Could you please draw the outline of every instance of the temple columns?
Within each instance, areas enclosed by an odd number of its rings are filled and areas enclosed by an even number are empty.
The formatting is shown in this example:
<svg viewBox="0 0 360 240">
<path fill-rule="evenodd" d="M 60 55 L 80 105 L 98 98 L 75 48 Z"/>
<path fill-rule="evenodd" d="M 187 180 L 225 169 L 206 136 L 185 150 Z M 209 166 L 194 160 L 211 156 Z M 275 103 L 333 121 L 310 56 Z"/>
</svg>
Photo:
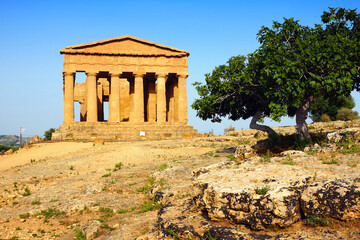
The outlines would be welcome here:
<svg viewBox="0 0 360 240">
<path fill-rule="evenodd" d="M 157 74 L 157 118 L 157 122 L 160 123 L 166 122 L 166 76 L 168 75 L 164 74 Z"/>
<path fill-rule="evenodd" d="M 73 123 L 74 121 L 74 73 L 72 72 L 64 72 L 64 124 L 67 123 Z"/>
<path fill-rule="evenodd" d="M 187 102 L 186 83 L 186 78 L 189 76 L 187 75 L 178 75 L 178 90 L 177 88 L 178 96 L 178 120 L 180 123 L 187 124 L 188 122 Z"/>
<path fill-rule="evenodd" d="M 134 121 L 137 122 L 144 122 L 144 98 L 143 81 L 143 77 L 146 75 L 142 73 L 141 74 L 137 73 L 135 73 L 134 76 L 135 77 L 134 84 L 134 100 L 133 98 L 134 104 Z"/>
<path fill-rule="evenodd" d="M 111 85 L 109 100 L 109 122 L 120 122 L 120 74 L 111 74 L 111 80 L 110 87 Z"/>
<path fill-rule="evenodd" d="M 98 121 L 97 104 L 97 88 L 96 73 L 86 73 L 87 77 L 86 76 L 86 81 L 87 101 L 87 122 L 96 122 Z"/>
</svg>

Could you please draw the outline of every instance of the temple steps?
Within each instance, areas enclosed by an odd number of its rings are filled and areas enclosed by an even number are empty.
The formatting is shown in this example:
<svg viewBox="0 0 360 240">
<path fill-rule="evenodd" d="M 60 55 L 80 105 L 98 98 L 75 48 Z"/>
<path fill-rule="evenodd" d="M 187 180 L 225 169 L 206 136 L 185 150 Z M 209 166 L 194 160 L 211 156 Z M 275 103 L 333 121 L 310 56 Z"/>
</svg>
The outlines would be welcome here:
<svg viewBox="0 0 360 240">
<path fill-rule="evenodd" d="M 53 134 L 52 140 L 91 140 L 97 138 L 102 138 L 106 140 L 114 140 L 137 139 L 154 139 L 177 138 L 190 138 L 197 134 L 197 131 L 192 128 L 194 127 L 183 124 L 175 123 L 158 123 L 154 122 L 138 123 L 122 122 L 118 123 L 100 122 L 93 123 L 83 122 L 74 122 L 76 123 L 65 125 L 65 124 L 59 127 Z"/>
</svg>

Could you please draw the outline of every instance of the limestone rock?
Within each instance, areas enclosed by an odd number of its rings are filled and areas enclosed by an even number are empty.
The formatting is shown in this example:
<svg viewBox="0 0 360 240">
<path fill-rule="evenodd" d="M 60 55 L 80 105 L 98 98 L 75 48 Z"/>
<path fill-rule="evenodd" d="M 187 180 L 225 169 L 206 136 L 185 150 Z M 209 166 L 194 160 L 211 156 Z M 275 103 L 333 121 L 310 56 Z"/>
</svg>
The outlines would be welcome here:
<svg viewBox="0 0 360 240">
<path fill-rule="evenodd" d="M 44 140 L 37 135 L 35 135 L 34 138 L 35 142 L 39 142 Z"/>
<path fill-rule="evenodd" d="M 327 139 L 328 143 L 340 143 L 345 142 L 349 140 L 354 141 L 359 140 L 360 134 L 360 129 L 358 128 L 345 128 L 347 129 L 342 129 L 335 132 L 334 132 L 327 134 Z"/>
<path fill-rule="evenodd" d="M 250 145 L 239 145 L 236 149 L 234 156 L 237 161 L 243 161 L 248 158 L 254 155 L 254 152 Z"/>
<path fill-rule="evenodd" d="M 293 157 L 302 157 L 307 155 L 306 153 L 302 151 L 292 150 L 286 150 L 288 151 L 281 152 L 280 155 L 284 157 L 288 156 Z"/>
<path fill-rule="evenodd" d="M 313 145 L 315 146 L 310 147 L 306 147 L 304 148 L 304 152 L 313 152 L 317 153 L 333 151 L 334 150 L 334 146 L 331 144 L 329 143 L 327 144 L 323 147 L 319 146 L 321 145 L 315 144 Z"/>
<path fill-rule="evenodd" d="M 217 170 L 221 169 L 234 165 L 234 162 L 230 161 L 226 162 L 222 162 L 210 165 L 210 166 L 198 168 L 193 170 L 192 175 L 194 176 L 198 176 L 202 174 L 206 173 L 212 170 Z"/>
<path fill-rule="evenodd" d="M 302 209 L 306 217 L 310 217 L 316 215 L 322 215 L 341 220 L 349 220 L 360 219 L 360 179 L 358 178 L 352 181 L 340 180 L 329 181 L 324 183 L 316 182 L 312 183 L 301 195 L 301 203 Z"/>
<path fill-rule="evenodd" d="M 86 238 L 89 239 L 94 239 L 98 233 L 98 232 L 100 228 L 101 223 L 100 222 L 96 220 L 92 220 L 81 226 L 81 230 L 86 233 Z"/>
<path fill-rule="evenodd" d="M 104 139 L 100 138 L 95 138 L 93 144 L 93 146 L 100 145 L 104 145 L 105 142 Z"/>
<path fill-rule="evenodd" d="M 10 155 L 14 153 L 14 150 L 12 149 L 7 150 L 5 153 L 4 151 L 4 155 Z"/>
</svg>

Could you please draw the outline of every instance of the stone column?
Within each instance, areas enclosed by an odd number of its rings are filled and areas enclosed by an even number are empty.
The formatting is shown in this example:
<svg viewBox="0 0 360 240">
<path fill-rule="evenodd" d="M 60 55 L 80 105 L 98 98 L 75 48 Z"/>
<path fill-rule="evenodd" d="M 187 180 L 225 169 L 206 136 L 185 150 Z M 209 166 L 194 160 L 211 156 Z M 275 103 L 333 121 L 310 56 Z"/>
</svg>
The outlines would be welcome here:
<svg viewBox="0 0 360 240">
<path fill-rule="evenodd" d="M 88 72 L 85 74 L 87 75 L 86 79 L 87 97 L 87 122 L 96 122 L 98 121 L 97 106 L 97 88 L 96 73 Z"/>
<path fill-rule="evenodd" d="M 189 75 L 182 74 L 180 75 L 178 75 L 178 90 L 177 88 L 178 94 L 178 120 L 180 123 L 187 124 L 188 122 L 187 102 L 186 83 L 186 79 L 188 76 Z"/>
<path fill-rule="evenodd" d="M 133 98 L 134 104 L 134 118 L 135 122 L 144 122 L 144 100 L 143 81 L 144 73 L 135 73 L 134 75 L 135 79 L 134 84 L 134 100 Z"/>
<path fill-rule="evenodd" d="M 127 79 L 128 78 L 120 78 L 120 121 L 129 121 L 129 105 L 130 107 L 129 99 L 130 89 L 130 85 Z"/>
<path fill-rule="evenodd" d="M 168 75 L 164 74 L 157 74 L 157 122 L 160 123 L 166 122 L 166 76 Z"/>
<path fill-rule="evenodd" d="M 111 87 L 109 99 L 109 122 L 120 122 L 120 74 L 116 73 L 111 73 L 111 84 L 110 82 Z"/>
<path fill-rule="evenodd" d="M 65 72 L 63 73 L 64 75 L 64 124 L 69 123 L 73 123 L 74 121 L 74 77 L 75 73 L 71 72 Z"/>
</svg>

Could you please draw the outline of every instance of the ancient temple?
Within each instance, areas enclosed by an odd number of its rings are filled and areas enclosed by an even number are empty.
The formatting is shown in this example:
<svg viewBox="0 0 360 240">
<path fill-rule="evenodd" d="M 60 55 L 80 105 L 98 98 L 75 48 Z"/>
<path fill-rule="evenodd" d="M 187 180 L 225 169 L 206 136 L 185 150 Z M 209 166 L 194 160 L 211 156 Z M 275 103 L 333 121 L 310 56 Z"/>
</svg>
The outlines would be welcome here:
<svg viewBox="0 0 360 240">
<path fill-rule="evenodd" d="M 186 84 L 186 79 L 188 75 L 187 62 L 188 52 L 127 35 L 120 37 L 62 48 L 59 53 L 64 54 L 63 84 L 64 100 L 64 123 L 53 134 L 53 140 L 89 140 L 95 137 L 100 137 L 106 139 L 131 139 L 146 138 L 150 139 L 188 137 L 193 135 L 195 131 L 188 123 Z M 85 72 L 86 78 L 85 83 L 76 83 L 76 74 L 80 72 Z M 75 121 L 74 112 L 74 104 L 80 104 L 80 121 Z M 104 117 L 104 102 L 108 102 L 108 116 Z"/>
</svg>

